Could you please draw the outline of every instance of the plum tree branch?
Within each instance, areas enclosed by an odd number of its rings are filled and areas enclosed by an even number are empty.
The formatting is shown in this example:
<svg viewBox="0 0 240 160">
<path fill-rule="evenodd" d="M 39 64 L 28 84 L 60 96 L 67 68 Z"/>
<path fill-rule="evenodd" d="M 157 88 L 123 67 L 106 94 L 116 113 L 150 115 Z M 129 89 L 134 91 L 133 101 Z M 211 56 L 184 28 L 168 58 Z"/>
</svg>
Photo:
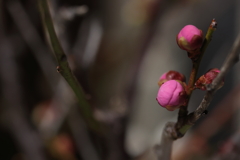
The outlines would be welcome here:
<svg viewBox="0 0 240 160">
<path fill-rule="evenodd" d="M 200 49 L 192 53 L 188 53 L 188 56 L 192 55 L 190 54 L 195 55 L 192 57 L 188 57 L 192 59 L 192 69 L 187 87 L 186 86 L 186 91 L 188 96 L 187 100 L 186 105 L 180 107 L 178 116 L 178 120 L 175 126 L 176 130 L 178 133 L 176 138 L 178 138 L 182 137 L 191 126 L 189 125 L 185 125 L 187 121 L 188 115 L 188 105 L 191 95 L 192 94 L 198 71 L 201 61 L 202 58 L 208 46 L 212 39 L 213 34 L 217 27 L 217 23 L 215 19 L 212 19 L 212 20 L 209 26 L 204 40 L 202 45 Z"/>
<path fill-rule="evenodd" d="M 70 68 L 68 63 L 66 54 L 64 52 L 56 34 L 53 23 L 50 13 L 47 0 L 39 0 L 40 14 L 41 12 L 42 21 L 46 28 L 46 33 L 48 33 L 52 48 L 58 64 L 57 69 L 57 70 L 64 78 L 70 86 L 74 92 L 78 100 L 80 106 L 81 112 L 81 114 L 89 127 L 94 130 L 98 132 L 101 131 L 99 122 L 94 119 L 91 107 L 85 97 L 85 94 L 81 86 L 73 74 Z"/>
<path fill-rule="evenodd" d="M 239 61 L 240 45 L 240 34 L 239 34 L 235 41 L 231 51 L 228 55 L 225 61 L 220 70 L 220 72 L 216 78 L 215 78 L 211 84 L 207 86 L 207 92 L 204 97 L 198 108 L 197 108 L 195 112 L 192 113 L 190 117 L 189 122 L 193 124 L 202 116 L 204 111 L 206 110 L 210 103 L 214 95 L 219 88 L 219 84 L 220 85 L 223 78 L 232 67 Z"/>
<path fill-rule="evenodd" d="M 200 117 L 203 116 L 205 111 L 209 105 L 214 95 L 219 88 L 221 84 L 223 78 L 232 67 L 239 61 L 240 45 L 240 34 L 239 34 L 235 41 L 231 50 L 222 66 L 220 70 L 220 72 L 210 85 L 207 86 L 207 91 L 202 101 L 196 110 L 188 115 L 188 116 L 182 118 L 186 118 L 182 120 L 180 128 L 176 128 L 169 129 L 169 125 L 166 125 L 163 132 L 163 135 L 168 134 L 167 136 L 162 136 L 162 139 L 161 143 L 157 149 L 156 154 L 158 159 L 161 160 L 168 160 L 170 159 L 171 151 L 171 147 L 164 147 L 165 145 L 168 146 L 172 146 L 173 141 L 177 139 L 177 138 L 181 138 L 181 135 L 177 135 L 180 133 L 185 133 L 187 132 L 189 128 L 191 128 Z M 176 124 L 179 123 L 178 121 Z M 170 125 L 173 126 L 175 125 Z M 163 154 L 158 154 L 161 153 Z"/>
</svg>

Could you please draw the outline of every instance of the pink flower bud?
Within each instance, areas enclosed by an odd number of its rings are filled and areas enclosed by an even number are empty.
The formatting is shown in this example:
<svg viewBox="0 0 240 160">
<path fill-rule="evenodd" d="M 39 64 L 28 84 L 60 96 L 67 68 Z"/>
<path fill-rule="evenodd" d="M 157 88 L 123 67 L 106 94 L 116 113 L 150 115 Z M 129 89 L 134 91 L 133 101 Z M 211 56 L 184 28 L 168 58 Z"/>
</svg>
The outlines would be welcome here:
<svg viewBox="0 0 240 160">
<path fill-rule="evenodd" d="M 169 110 L 170 111 L 172 111 L 180 107 L 185 101 L 186 94 L 183 86 L 181 83 L 181 82 L 174 80 L 169 80 L 162 84 L 160 88 L 159 89 L 156 100 L 158 101 L 159 105 L 160 105 L 165 108 Z"/>
<path fill-rule="evenodd" d="M 185 27 L 181 29 L 177 36 L 177 43 L 181 49 L 185 50 L 189 52 L 193 51 L 200 48 L 202 44 L 203 40 L 203 35 L 201 30 L 200 30 L 196 27 L 192 25 L 186 25 Z"/>
<path fill-rule="evenodd" d="M 182 74 L 176 71 L 171 70 L 163 74 L 160 78 L 158 82 L 159 87 L 160 86 L 165 82 L 169 80 L 178 80 L 182 82 L 185 82 L 186 80 L 185 76 Z"/>
<path fill-rule="evenodd" d="M 206 73 L 199 78 L 196 82 L 195 84 L 195 88 L 203 90 L 206 90 L 206 85 L 211 84 L 214 79 L 215 79 L 218 74 L 219 74 L 220 70 L 216 68 L 212 68 L 214 69 L 211 69 Z M 220 89 L 224 84 L 224 80 L 222 80 L 222 82 L 219 88 Z"/>
</svg>

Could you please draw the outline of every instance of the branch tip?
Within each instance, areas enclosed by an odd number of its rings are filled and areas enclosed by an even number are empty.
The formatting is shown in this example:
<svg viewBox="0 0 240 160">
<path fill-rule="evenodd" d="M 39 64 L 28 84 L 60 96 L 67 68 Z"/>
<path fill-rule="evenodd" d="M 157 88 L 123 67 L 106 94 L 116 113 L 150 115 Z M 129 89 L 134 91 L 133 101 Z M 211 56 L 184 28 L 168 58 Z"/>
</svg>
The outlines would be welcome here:
<svg viewBox="0 0 240 160">
<path fill-rule="evenodd" d="M 210 23 L 210 28 L 216 29 L 217 27 L 217 20 L 216 22 L 215 18 L 213 18 L 211 24 Z"/>
</svg>

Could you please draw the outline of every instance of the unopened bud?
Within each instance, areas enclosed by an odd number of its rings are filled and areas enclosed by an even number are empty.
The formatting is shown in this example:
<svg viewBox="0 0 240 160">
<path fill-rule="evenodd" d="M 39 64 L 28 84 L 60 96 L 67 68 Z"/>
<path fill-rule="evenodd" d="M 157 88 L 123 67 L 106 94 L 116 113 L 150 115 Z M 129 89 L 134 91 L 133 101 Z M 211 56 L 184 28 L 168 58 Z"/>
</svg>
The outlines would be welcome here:
<svg viewBox="0 0 240 160">
<path fill-rule="evenodd" d="M 177 36 L 177 43 L 181 49 L 185 50 L 189 52 L 191 52 L 195 50 L 200 48 L 202 45 L 203 39 L 203 35 L 201 30 L 200 30 L 196 27 L 192 25 L 186 25 L 185 27 L 181 29 Z"/>
<path fill-rule="evenodd" d="M 159 89 L 156 100 L 158 101 L 159 105 L 160 105 L 170 111 L 172 111 L 178 108 L 182 105 L 184 104 L 186 97 L 186 93 L 184 87 L 184 85 L 180 84 L 182 83 L 176 80 L 169 80 L 162 84 L 160 88 Z"/>
<path fill-rule="evenodd" d="M 216 68 L 212 68 L 214 69 L 211 69 L 203 75 L 197 80 L 195 84 L 195 88 L 203 90 L 206 90 L 206 87 L 209 83 L 210 85 L 215 78 L 216 78 L 220 71 L 220 70 Z M 221 84 L 218 89 L 220 89 L 224 84 L 224 80 L 222 80 Z"/>
</svg>

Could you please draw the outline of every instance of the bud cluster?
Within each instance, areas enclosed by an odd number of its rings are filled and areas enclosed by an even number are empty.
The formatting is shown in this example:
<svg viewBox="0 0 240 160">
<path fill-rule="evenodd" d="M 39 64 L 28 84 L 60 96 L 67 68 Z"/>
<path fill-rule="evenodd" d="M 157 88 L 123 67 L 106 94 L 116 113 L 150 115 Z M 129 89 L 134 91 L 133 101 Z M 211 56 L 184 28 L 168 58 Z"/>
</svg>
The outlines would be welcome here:
<svg viewBox="0 0 240 160">
<path fill-rule="evenodd" d="M 186 85 L 186 79 L 184 75 L 176 71 L 170 71 L 163 74 L 160 78 L 158 82 L 159 88 L 156 100 L 159 104 L 161 106 L 165 108 L 170 111 L 177 109 L 182 106 L 186 105 L 188 103 L 188 99 L 193 89 L 199 89 L 204 91 L 207 89 L 207 85 L 211 84 L 220 72 L 218 68 L 213 68 L 208 71 L 194 82 L 195 75 L 189 80 L 189 86 Z M 196 27 L 192 25 L 187 25 L 181 29 L 176 38 L 178 46 L 182 49 L 188 51 L 188 55 L 192 60 L 194 64 L 200 61 L 195 61 L 201 56 L 201 49 L 203 42 L 203 34 L 201 30 Z M 223 79 L 218 89 L 222 87 L 224 83 Z M 194 69 L 192 73 L 195 74 Z"/>
<path fill-rule="evenodd" d="M 156 100 L 159 104 L 161 106 L 165 108 L 170 111 L 172 111 L 179 108 L 180 107 L 185 104 L 187 96 L 186 92 L 186 88 L 185 77 L 184 75 L 176 71 L 171 71 L 164 73 L 160 78 L 158 82 L 159 88 Z M 211 69 L 199 78 L 197 80 L 194 85 L 194 89 L 199 89 L 204 91 L 206 90 L 206 86 L 212 83 L 212 82 L 216 77 L 219 74 L 220 70 L 216 68 L 212 68 L 214 69 Z M 222 82 L 218 89 L 220 89 L 224 84 L 224 80 L 222 80 Z"/>
</svg>

